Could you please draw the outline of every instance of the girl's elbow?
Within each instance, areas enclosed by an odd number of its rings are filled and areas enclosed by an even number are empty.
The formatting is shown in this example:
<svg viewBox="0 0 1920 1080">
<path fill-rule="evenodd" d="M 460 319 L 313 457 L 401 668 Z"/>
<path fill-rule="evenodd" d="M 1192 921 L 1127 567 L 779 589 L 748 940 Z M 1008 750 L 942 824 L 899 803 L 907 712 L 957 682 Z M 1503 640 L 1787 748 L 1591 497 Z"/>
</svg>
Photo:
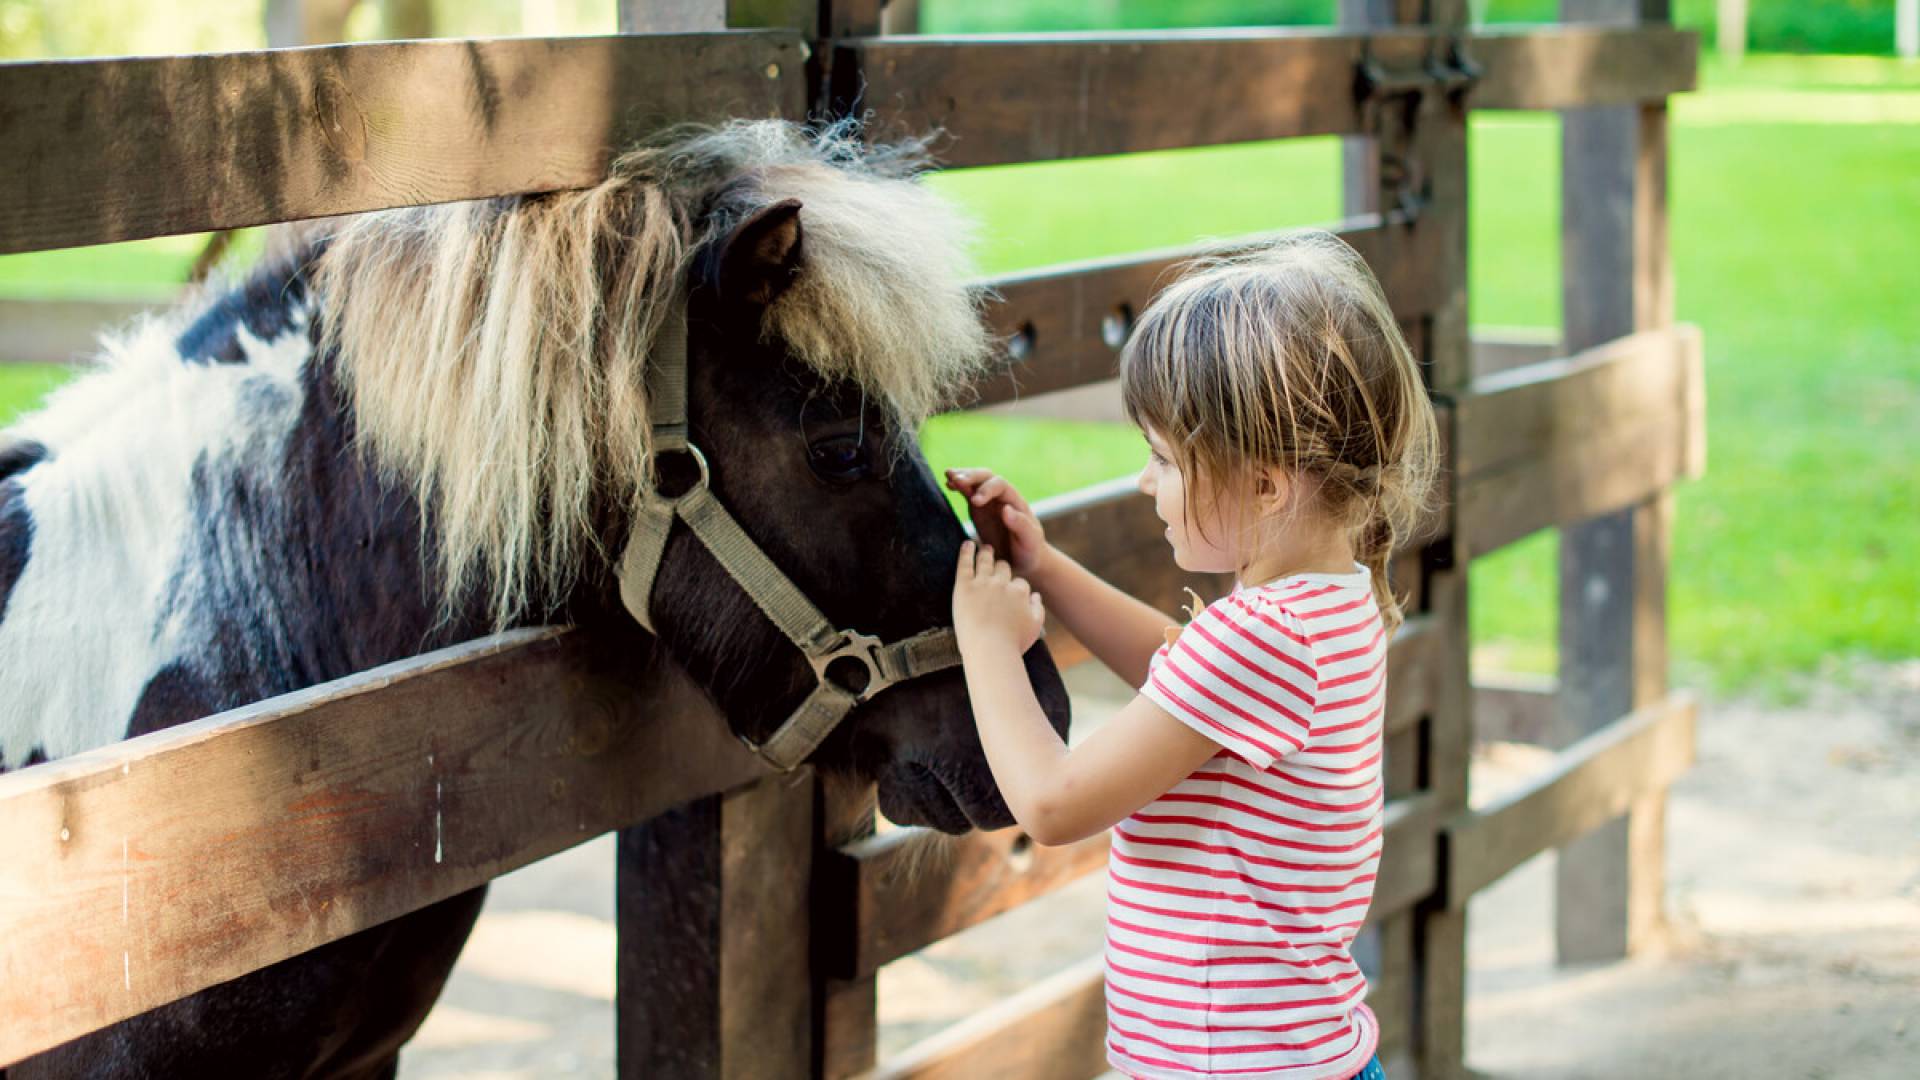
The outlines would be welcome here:
<svg viewBox="0 0 1920 1080">
<path fill-rule="evenodd" d="M 1100 829 L 1090 829 L 1067 808 L 1054 803 L 1040 802 L 1031 808 L 1029 815 L 1021 819 L 1022 830 L 1037 844 L 1044 847 L 1056 847 L 1070 845 L 1097 833 Z"/>
</svg>

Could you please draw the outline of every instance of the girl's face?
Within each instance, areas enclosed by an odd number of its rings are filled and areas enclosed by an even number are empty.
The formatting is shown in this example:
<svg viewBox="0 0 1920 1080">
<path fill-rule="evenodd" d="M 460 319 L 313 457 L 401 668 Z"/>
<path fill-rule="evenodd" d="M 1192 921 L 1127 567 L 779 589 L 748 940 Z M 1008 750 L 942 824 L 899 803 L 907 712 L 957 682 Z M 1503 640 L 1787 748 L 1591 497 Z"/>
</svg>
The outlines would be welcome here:
<svg viewBox="0 0 1920 1080">
<path fill-rule="evenodd" d="M 1203 520 L 1190 522 L 1187 515 L 1186 480 L 1172 461 L 1169 447 L 1158 433 L 1149 429 L 1145 433 L 1150 449 L 1148 461 L 1138 480 L 1138 490 L 1154 498 L 1157 515 L 1167 524 L 1166 536 L 1173 549 L 1176 565 L 1189 572 L 1237 572 L 1241 564 L 1239 545 L 1236 539 L 1238 529 L 1223 521 L 1218 501 L 1201 495 L 1197 509 Z"/>
</svg>

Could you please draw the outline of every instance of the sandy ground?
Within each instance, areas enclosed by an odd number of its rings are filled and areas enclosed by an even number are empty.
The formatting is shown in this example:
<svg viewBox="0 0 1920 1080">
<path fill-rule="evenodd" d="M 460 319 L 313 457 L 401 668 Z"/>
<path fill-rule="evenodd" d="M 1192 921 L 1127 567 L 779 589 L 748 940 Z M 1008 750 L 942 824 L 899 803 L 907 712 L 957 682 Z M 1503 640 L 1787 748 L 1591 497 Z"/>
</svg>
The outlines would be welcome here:
<svg viewBox="0 0 1920 1080">
<path fill-rule="evenodd" d="M 1739 700 L 1708 703 L 1701 718 L 1699 764 L 1672 790 L 1668 818 L 1668 930 L 1660 947 L 1623 963 L 1557 968 L 1552 957 L 1552 855 L 1534 860 L 1480 895 L 1470 910 L 1469 1062 L 1477 1072 L 1499 1078 L 1920 1078 L 1920 661 L 1863 669 L 1819 687 L 1803 705 L 1776 708 Z M 532 1078 L 612 1075 L 612 842 L 604 838 L 500 880 L 442 1002 L 402 1060 L 402 1077 Z M 881 981 L 882 1053 L 893 1053 L 958 1018 L 1099 949 L 1102 892 L 1098 877 L 888 967 Z M 1537 751 L 1497 744 L 1475 758 L 1474 797 L 1482 800 L 1540 765 Z M 1082 679 L 1077 705 L 1086 716 L 1111 708 L 1110 687 Z"/>
</svg>

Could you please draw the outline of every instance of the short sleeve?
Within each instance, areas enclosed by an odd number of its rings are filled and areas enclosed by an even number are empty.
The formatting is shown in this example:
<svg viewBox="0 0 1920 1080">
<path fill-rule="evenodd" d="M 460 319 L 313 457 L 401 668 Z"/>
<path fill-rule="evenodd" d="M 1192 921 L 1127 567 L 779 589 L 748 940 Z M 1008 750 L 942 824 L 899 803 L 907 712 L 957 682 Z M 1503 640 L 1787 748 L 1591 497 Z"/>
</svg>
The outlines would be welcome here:
<svg viewBox="0 0 1920 1080">
<path fill-rule="evenodd" d="M 1277 760 L 1303 748 L 1311 738 L 1317 679 L 1313 648 L 1298 619 L 1279 606 L 1233 594 L 1208 606 L 1180 632 L 1179 638 L 1156 655 L 1141 694 L 1190 727 L 1257 769 L 1267 769 Z"/>
</svg>

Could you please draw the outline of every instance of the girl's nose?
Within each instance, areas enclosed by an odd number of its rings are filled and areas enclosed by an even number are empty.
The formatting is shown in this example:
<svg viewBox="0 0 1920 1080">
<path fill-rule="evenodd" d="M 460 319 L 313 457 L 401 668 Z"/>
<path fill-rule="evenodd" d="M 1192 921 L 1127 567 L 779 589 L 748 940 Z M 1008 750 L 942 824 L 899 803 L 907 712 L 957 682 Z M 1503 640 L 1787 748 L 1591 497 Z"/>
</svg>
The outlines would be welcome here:
<svg viewBox="0 0 1920 1080">
<path fill-rule="evenodd" d="M 1151 496 L 1155 494 L 1151 479 L 1151 470 L 1150 466 L 1142 469 L 1137 477 L 1136 482 L 1137 489 L 1142 493 Z"/>
</svg>

